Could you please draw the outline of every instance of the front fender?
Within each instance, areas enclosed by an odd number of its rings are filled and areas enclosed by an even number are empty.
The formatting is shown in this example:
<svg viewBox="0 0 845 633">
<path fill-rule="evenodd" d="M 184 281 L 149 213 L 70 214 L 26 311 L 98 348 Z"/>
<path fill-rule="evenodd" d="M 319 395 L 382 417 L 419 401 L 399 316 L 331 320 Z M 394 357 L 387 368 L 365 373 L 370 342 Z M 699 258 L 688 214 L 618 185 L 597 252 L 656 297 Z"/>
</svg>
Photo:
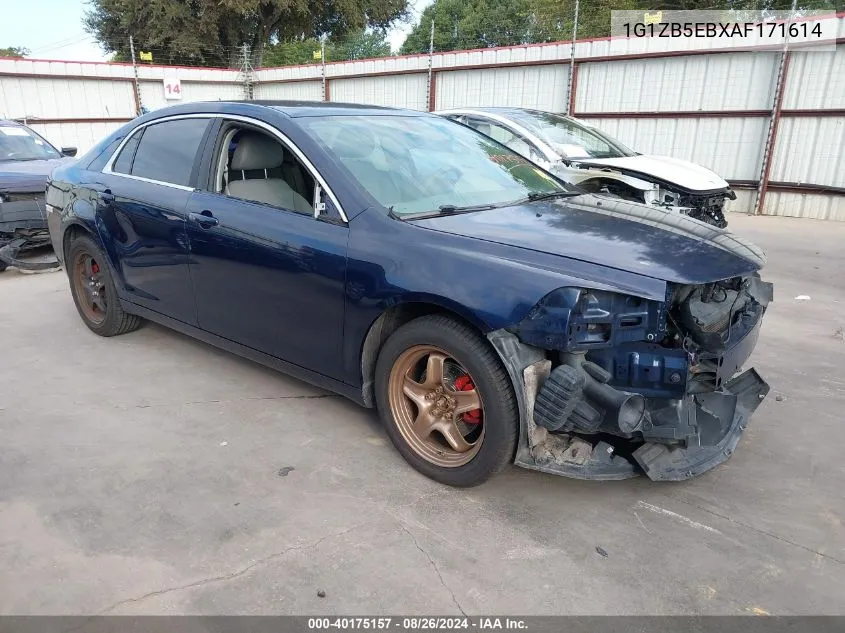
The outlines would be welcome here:
<svg viewBox="0 0 845 633">
<path fill-rule="evenodd" d="M 378 210 L 372 209 L 363 213 L 350 223 L 346 291 L 346 313 L 344 337 L 344 377 L 352 386 L 361 386 L 360 356 L 367 333 L 378 317 L 393 306 L 411 302 L 424 302 L 439 305 L 461 316 L 485 334 L 496 330 L 512 328 L 521 322 L 544 297 L 560 287 L 590 288 L 663 301 L 667 284 L 661 280 L 564 257 L 427 229 L 380 215 Z"/>
</svg>

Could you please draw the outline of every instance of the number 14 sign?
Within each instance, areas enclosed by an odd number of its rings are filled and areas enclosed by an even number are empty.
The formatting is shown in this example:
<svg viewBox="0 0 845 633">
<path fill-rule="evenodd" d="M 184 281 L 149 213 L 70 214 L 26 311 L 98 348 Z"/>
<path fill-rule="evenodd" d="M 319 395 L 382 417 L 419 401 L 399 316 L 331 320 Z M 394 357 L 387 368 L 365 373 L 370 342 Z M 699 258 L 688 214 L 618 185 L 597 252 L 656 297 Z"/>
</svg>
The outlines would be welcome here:
<svg viewBox="0 0 845 633">
<path fill-rule="evenodd" d="M 166 100 L 178 100 L 182 99 L 181 85 L 179 78 L 164 78 L 164 96 Z"/>
</svg>

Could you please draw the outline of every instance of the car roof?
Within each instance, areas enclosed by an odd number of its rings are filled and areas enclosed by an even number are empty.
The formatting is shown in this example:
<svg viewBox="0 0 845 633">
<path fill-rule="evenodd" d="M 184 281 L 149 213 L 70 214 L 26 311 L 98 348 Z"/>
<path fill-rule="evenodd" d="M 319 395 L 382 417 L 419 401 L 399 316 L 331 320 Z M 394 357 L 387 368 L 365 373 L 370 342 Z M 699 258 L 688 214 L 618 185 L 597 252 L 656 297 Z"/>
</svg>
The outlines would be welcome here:
<svg viewBox="0 0 845 633">
<path fill-rule="evenodd" d="M 446 112 L 470 111 L 495 114 L 502 116 L 506 116 L 513 113 L 540 112 L 545 112 L 543 111 L 531 108 L 509 107 L 461 107 L 457 108 L 451 108 L 443 111 Z"/>
<path fill-rule="evenodd" d="M 211 107 L 212 111 L 225 113 L 228 106 L 238 106 L 263 107 L 270 108 L 292 118 L 303 117 L 315 117 L 361 115 L 368 116 L 386 115 L 399 116 L 432 116 L 427 113 L 416 111 L 373 105 L 336 102 L 304 101 L 300 100 L 223 100 L 219 101 L 190 102 L 162 108 L 151 111 L 145 117 L 157 118 L 173 114 L 198 113 L 206 111 Z"/>
<path fill-rule="evenodd" d="M 414 116 L 422 113 L 396 108 L 376 105 L 336 102 L 300 101 L 272 101 L 254 100 L 245 102 L 274 108 L 292 117 L 303 116 L 326 116 L 355 114 L 362 115 L 407 115 Z"/>
</svg>

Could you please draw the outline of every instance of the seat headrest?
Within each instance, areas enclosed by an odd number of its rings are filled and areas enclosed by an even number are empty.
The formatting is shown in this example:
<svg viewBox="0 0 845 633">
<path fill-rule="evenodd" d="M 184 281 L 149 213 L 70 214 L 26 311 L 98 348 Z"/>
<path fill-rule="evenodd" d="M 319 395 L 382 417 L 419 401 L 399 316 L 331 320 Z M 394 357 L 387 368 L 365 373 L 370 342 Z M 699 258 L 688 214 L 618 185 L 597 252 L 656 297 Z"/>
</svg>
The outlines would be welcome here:
<svg viewBox="0 0 845 633">
<path fill-rule="evenodd" d="M 238 171 L 244 170 L 271 169 L 282 165 L 284 158 L 284 152 L 279 142 L 261 133 L 246 132 L 241 134 L 233 156 L 231 168 Z"/>
<path fill-rule="evenodd" d="M 474 123 L 472 126 L 479 132 L 485 135 L 490 136 L 492 132 L 492 129 L 490 125 L 485 123 Z"/>
</svg>

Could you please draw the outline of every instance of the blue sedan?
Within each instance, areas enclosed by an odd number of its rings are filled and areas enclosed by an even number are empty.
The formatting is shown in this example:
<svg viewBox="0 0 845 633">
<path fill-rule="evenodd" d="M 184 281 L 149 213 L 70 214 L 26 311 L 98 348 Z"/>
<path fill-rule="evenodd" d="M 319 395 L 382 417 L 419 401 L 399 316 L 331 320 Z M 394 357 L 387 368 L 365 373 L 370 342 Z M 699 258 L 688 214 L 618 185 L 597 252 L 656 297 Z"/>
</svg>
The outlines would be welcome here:
<svg viewBox="0 0 845 633">
<path fill-rule="evenodd" d="M 585 193 L 469 127 L 426 113 L 358 105 L 296 102 L 216 102 L 179 105 L 141 116 L 109 136 L 74 163 L 56 168 L 47 187 L 48 224 L 53 245 L 67 272 L 73 299 L 84 324 L 101 337 L 125 334 L 150 319 L 347 397 L 367 407 L 376 407 L 394 445 L 415 469 L 447 485 L 477 485 L 509 464 L 585 479 L 619 479 L 644 474 L 655 480 L 684 480 L 714 467 L 728 458 L 768 387 L 753 369 L 740 371 L 753 350 L 773 288 L 758 276 L 765 259 L 760 249 L 725 230 L 649 206 Z"/>
</svg>

